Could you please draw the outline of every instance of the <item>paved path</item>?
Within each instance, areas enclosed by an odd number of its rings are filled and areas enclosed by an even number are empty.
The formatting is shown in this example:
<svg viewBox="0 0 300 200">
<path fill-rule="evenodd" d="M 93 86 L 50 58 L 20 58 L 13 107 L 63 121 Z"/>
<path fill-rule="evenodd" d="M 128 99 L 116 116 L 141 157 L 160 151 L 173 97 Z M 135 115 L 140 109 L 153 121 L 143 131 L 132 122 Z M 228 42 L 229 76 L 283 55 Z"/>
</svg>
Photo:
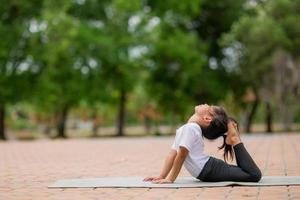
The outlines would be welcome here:
<svg viewBox="0 0 300 200">
<path fill-rule="evenodd" d="M 50 199 L 56 200 L 97 199 L 102 200 L 111 199 L 115 200 L 156 199 L 224 199 L 288 199 L 293 200 L 300 199 L 300 186 L 251 187 L 190 188 L 186 189 L 149 189 L 143 188 L 127 189 L 117 188 L 113 189 L 105 188 L 77 189 L 48 189 L 47 186 L 59 179 L 87 177 L 116 176 L 140 176 L 157 175 L 162 167 L 164 158 L 172 143 L 173 137 L 143 137 L 139 138 L 110 138 L 88 139 L 50 140 L 0 142 L 0 200 L 24 200 L 35 199 L 39 200 Z M 300 175 L 300 134 L 289 134 L 259 135 L 241 137 L 250 154 L 252 155 L 263 172 L 263 175 Z M 217 150 L 216 146 L 222 143 L 221 139 L 213 142 L 206 141 L 205 152 L 221 159 L 221 152 Z M 190 176 L 184 168 L 178 176 Z"/>
</svg>

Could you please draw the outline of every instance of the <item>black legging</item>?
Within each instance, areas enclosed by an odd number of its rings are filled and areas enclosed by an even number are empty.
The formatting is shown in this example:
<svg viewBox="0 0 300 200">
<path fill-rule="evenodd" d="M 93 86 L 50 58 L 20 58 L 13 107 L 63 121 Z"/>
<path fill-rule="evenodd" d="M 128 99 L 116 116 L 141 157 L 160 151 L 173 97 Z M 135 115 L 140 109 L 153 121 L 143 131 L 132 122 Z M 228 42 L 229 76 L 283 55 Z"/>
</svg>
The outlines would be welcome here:
<svg viewBox="0 0 300 200">
<path fill-rule="evenodd" d="M 202 181 L 212 182 L 223 181 L 230 181 L 253 182 L 258 182 L 261 178 L 262 175 L 260 170 L 255 163 L 245 148 L 242 142 L 233 147 L 234 149 L 236 160 L 238 166 L 227 164 L 223 160 L 212 157 L 211 156 L 205 165 L 204 165 L 203 169 L 197 178 Z"/>
</svg>

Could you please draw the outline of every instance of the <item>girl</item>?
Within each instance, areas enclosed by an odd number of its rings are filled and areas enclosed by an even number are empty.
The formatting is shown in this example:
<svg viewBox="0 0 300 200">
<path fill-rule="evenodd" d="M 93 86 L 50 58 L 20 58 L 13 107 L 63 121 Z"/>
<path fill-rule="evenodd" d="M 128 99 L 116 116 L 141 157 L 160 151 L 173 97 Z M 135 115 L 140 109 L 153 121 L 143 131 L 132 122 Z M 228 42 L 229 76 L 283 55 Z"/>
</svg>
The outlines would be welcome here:
<svg viewBox="0 0 300 200">
<path fill-rule="evenodd" d="M 239 131 L 238 126 L 235 120 L 228 117 L 224 109 L 218 106 L 211 106 L 204 104 L 195 107 L 195 112 L 186 124 L 177 129 L 175 140 L 168 155 L 165 160 L 164 166 L 159 176 L 151 177 L 146 177 L 143 181 L 151 181 L 154 183 L 173 183 L 176 179 L 183 165 L 192 176 L 202 181 L 214 182 L 217 181 L 231 181 L 258 182 L 261 178 L 261 172 L 245 148 L 239 136 Z M 211 140 L 219 137 L 223 135 L 224 143 L 219 149 L 224 148 L 224 161 L 207 155 L 203 154 L 204 146 L 203 137 Z M 226 161 L 230 155 L 232 161 L 234 153 L 236 158 L 237 166 L 228 164 L 227 165 Z"/>
</svg>

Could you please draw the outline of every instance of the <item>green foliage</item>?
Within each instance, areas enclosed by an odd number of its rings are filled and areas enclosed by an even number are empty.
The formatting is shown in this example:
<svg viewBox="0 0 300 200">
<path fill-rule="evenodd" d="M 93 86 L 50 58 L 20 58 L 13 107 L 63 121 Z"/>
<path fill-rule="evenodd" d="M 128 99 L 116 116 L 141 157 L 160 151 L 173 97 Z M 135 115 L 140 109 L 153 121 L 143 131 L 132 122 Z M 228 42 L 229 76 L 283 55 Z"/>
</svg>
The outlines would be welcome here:
<svg viewBox="0 0 300 200">
<path fill-rule="evenodd" d="M 38 128 L 37 125 L 31 123 L 29 120 L 20 119 L 15 121 L 14 121 L 10 123 L 10 125 L 11 123 L 10 128 L 15 131 L 27 129 L 33 131 L 31 130 L 36 130 Z"/>
<path fill-rule="evenodd" d="M 53 15 L 50 13 L 45 16 L 47 23 L 47 27 L 39 36 L 47 38 L 46 41 L 39 44 L 40 51 L 36 52 L 35 56 L 35 60 L 37 63 L 41 63 L 41 74 L 39 77 L 39 83 L 37 93 L 37 99 L 40 105 L 46 108 L 54 109 L 60 109 L 66 105 L 71 106 L 75 105 L 79 101 L 82 87 L 80 83 L 82 78 L 81 74 L 81 70 L 74 67 L 75 63 L 79 56 L 78 51 L 80 45 L 77 45 L 78 26 L 76 25 L 76 21 L 62 13 Z"/>
<path fill-rule="evenodd" d="M 259 88 L 264 84 L 265 78 L 270 72 L 276 50 L 282 49 L 290 54 L 294 60 L 299 60 L 300 44 L 300 27 L 298 22 L 300 17 L 300 0 L 256 1 L 256 6 L 244 0 L 193 0 L 181 1 L 167 0 L 163 1 L 153 0 L 149 1 L 131 0 L 63 0 L 59 1 L 45 0 L 21 0 L 15 1 L 3 0 L 0 6 L 0 105 L 17 103 L 23 100 L 32 103 L 37 111 L 52 116 L 66 108 L 70 109 L 74 108 L 87 109 L 93 114 L 106 115 L 112 121 L 112 116 L 121 111 L 122 103 L 126 108 L 126 99 L 121 98 L 124 94 L 129 101 L 130 121 L 134 122 L 134 114 L 144 107 L 151 106 L 159 109 L 165 118 L 181 117 L 182 120 L 191 111 L 194 104 L 203 103 L 216 103 L 223 101 L 228 104 L 236 100 L 238 107 L 245 106 L 242 97 L 248 87 Z"/>
<path fill-rule="evenodd" d="M 263 79 L 263 75 L 270 70 L 272 62 L 272 55 L 275 49 L 283 47 L 286 40 L 285 36 L 281 29 L 277 26 L 275 21 L 267 16 L 262 12 L 256 19 L 250 17 L 246 17 L 242 18 L 239 22 L 234 25 L 231 33 L 234 35 L 232 39 L 232 48 L 239 48 L 235 51 L 242 51 L 242 54 L 240 58 L 240 66 L 243 73 L 248 75 L 243 77 L 248 81 L 253 81 L 250 83 L 257 87 L 262 83 Z M 234 46 L 233 42 L 234 43 L 238 43 L 239 45 Z"/>
<path fill-rule="evenodd" d="M 190 20 L 194 17 L 199 13 L 200 9 L 201 0 L 191 0 L 181 1 L 167 0 L 163 1 L 155 0 L 148 0 L 150 1 L 146 1 L 146 5 L 150 7 L 150 8 L 154 13 L 155 14 L 167 20 L 170 20 L 176 23 L 177 22 L 186 22 L 186 20 Z"/>
<path fill-rule="evenodd" d="M 267 14 L 271 16 L 277 24 L 277 26 L 281 28 L 284 33 L 286 38 L 285 43 L 285 48 L 295 56 L 299 56 L 300 48 L 300 37 L 299 39 L 300 31 L 300 26 L 298 22 L 300 17 L 300 1 L 298 0 L 277 0 L 275 1 L 270 1 L 266 9 Z"/>
<path fill-rule="evenodd" d="M 239 19 L 245 11 L 244 7 L 246 0 L 218 0 L 216 1 L 204 0 L 201 5 L 201 11 L 198 17 L 194 20 L 195 28 L 198 33 L 200 38 L 209 43 L 209 47 L 208 52 L 209 57 L 222 58 L 222 54 L 220 45 L 218 43 L 219 38 L 225 33 L 229 31 L 233 22 Z"/>
<path fill-rule="evenodd" d="M 169 26 L 162 21 L 161 24 L 154 31 L 155 36 L 151 42 L 150 40 L 150 49 L 151 49 L 149 57 L 151 61 L 148 67 L 149 72 L 148 81 L 146 87 L 150 93 L 152 98 L 156 100 L 161 110 L 166 113 L 171 112 L 177 115 L 183 115 L 187 110 L 186 105 L 193 102 L 193 94 L 198 86 L 194 83 L 200 79 L 203 65 L 206 59 L 203 55 L 205 51 L 205 45 L 200 43 L 199 42 L 195 33 L 189 33 L 179 28 L 174 28 Z"/>
<path fill-rule="evenodd" d="M 242 85 L 236 83 L 239 79 L 232 74 L 227 72 L 222 61 L 224 57 L 222 46 L 218 42 L 224 33 L 228 32 L 230 29 L 232 24 L 242 16 L 245 12 L 245 0 L 219 0 L 215 1 L 203 0 L 200 6 L 201 11 L 193 21 L 193 28 L 197 33 L 202 42 L 206 44 L 206 53 L 207 58 L 198 80 L 198 82 L 193 83 L 199 87 L 193 91 L 195 102 L 217 103 L 220 101 L 224 100 L 228 92 L 232 91 L 241 90 Z"/>
<path fill-rule="evenodd" d="M 299 66 L 296 62 L 299 58 L 299 47 L 300 27 L 298 21 L 300 17 L 299 14 L 300 1 L 285 0 L 263 1 L 248 13 L 234 23 L 229 33 L 225 34 L 220 42 L 225 46 L 224 51 L 227 57 L 224 60 L 232 74 L 240 76 L 239 82 L 244 86 L 244 94 L 247 88 L 251 88 L 254 92 L 258 94 L 258 98 L 272 106 L 274 110 L 279 110 L 284 107 L 285 112 L 280 115 L 282 119 L 290 119 L 294 109 L 290 102 L 297 101 L 297 89 L 299 86 L 299 82 L 295 81 L 293 77 L 290 77 L 291 81 L 281 81 L 287 77 L 283 77 L 285 73 L 299 73 Z M 236 100 L 244 101 L 241 96 Z M 256 119 L 261 120 L 257 115 Z M 274 117 L 275 121 L 279 117 Z M 264 113 L 267 110 L 263 109 Z"/>
<path fill-rule="evenodd" d="M 226 34 L 223 38 L 223 43 L 233 49 L 238 55 L 237 63 L 240 67 L 241 72 L 248 75 L 244 77 L 246 82 L 250 82 L 252 86 L 259 87 L 262 83 L 264 74 L 269 72 L 271 69 L 273 53 L 280 49 L 286 49 L 297 48 L 298 45 L 294 45 L 297 41 L 300 32 L 294 31 L 299 28 L 298 23 L 296 23 L 295 19 L 299 18 L 296 1 L 282 0 L 271 1 L 264 5 L 266 7 L 258 7 L 255 16 L 245 16 L 239 19 L 233 26 L 230 33 Z M 288 22 L 291 25 L 287 28 Z M 292 52 L 296 53 L 298 51 L 294 50 Z M 293 11 L 294 9 L 294 13 L 290 13 Z"/>
<path fill-rule="evenodd" d="M 1 3 L 0 10 L 1 15 L 0 28 L 0 37 L 1 35 L 0 51 L 0 104 L 16 103 L 18 101 L 23 100 L 31 94 L 35 75 L 35 66 L 32 65 L 32 56 L 27 54 L 28 48 L 28 37 L 29 33 L 27 29 L 28 22 L 30 18 L 39 14 L 40 3 L 33 1 L 29 2 L 25 1 L 19 1 L 15 3 L 8 1 Z"/>
</svg>

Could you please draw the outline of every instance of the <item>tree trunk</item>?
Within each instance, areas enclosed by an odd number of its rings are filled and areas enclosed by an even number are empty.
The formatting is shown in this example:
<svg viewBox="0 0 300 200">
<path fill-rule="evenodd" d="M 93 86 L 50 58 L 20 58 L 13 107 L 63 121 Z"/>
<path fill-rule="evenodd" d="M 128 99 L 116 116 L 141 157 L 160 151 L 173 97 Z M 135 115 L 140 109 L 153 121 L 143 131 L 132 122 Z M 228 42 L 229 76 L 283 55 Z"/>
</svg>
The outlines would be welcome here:
<svg viewBox="0 0 300 200">
<path fill-rule="evenodd" d="M 4 104 L 0 104 L 0 140 L 6 140 L 5 131 L 5 108 Z"/>
<path fill-rule="evenodd" d="M 146 116 L 145 117 L 144 121 L 145 131 L 147 135 L 150 135 L 152 126 L 152 121 L 150 117 Z"/>
<path fill-rule="evenodd" d="M 99 127 L 99 125 L 94 123 L 93 122 L 92 132 L 92 134 L 93 132 L 92 137 L 98 137 Z"/>
<path fill-rule="evenodd" d="M 117 136 L 124 136 L 124 128 L 125 116 L 125 112 L 126 96 L 126 91 L 122 88 L 120 92 L 119 107 L 119 111 L 117 121 Z"/>
<path fill-rule="evenodd" d="M 251 109 L 248 115 L 247 114 L 246 122 L 246 126 L 245 130 L 248 134 L 249 133 L 252 131 L 251 128 L 253 119 L 257 109 L 259 102 L 259 100 L 256 95 L 256 98 L 252 105 Z"/>
<path fill-rule="evenodd" d="M 272 127 L 272 120 L 273 116 L 272 115 L 272 110 L 271 106 L 269 102 L 267 102 L 266 105 L 266 132 L 270 133 L 273 132 Z"/>
<path fill-rule="evenodd" d="M 92 115 L 92 119 L 93 123 L 92 126 L 92 134 L 93 132 L 92 137 L 98 137 L 99 124 L 98 123 L 97 117 L 97 113 L 95 110 Z"/>
<path fill-rule="evenodd" d="M 160 136 L 161 135 L 160 126 L 158 120 L 155 120 L 155 129 L 154 133 L 156 136 Z"/>
<path fill-rule="evenodd" d="M 171 119 L 170 124 L 170 133 L 169 134 L 171 135 L 175 133 L 176 129 L 176 119 L 175 112 L 173 112 L 171 113 L 171 117 L 170 121 Z"/>
<path fill-rule="evenodd" d="M 43 133 L 48 136 L 50 135 L 51 130 L 51 126 L 49 122 L 45 122 L 47 123 L 44 125 Z"/>
<path fill-rule="evenodd" d="M 283 117 L 282 121 L 283 131 L 287 132 L 291 131 L 292 124 L 293 120 L 293 114 L 291 109 L 294 109 L 292 108 L 287 107 L 286 109 L 285 107 L 285 113 L 283 113 Z"/>
<path fill-rule="evenodd" d="M 66 133 L 65 129 L 67 116 L 68 112 L 68 107 L 66 106 L 65 105 L 61 112 L 58 118 L 57 129 L 58 134 L 57 137 L 60 138 L 66 138 Z"/>
</svg>

